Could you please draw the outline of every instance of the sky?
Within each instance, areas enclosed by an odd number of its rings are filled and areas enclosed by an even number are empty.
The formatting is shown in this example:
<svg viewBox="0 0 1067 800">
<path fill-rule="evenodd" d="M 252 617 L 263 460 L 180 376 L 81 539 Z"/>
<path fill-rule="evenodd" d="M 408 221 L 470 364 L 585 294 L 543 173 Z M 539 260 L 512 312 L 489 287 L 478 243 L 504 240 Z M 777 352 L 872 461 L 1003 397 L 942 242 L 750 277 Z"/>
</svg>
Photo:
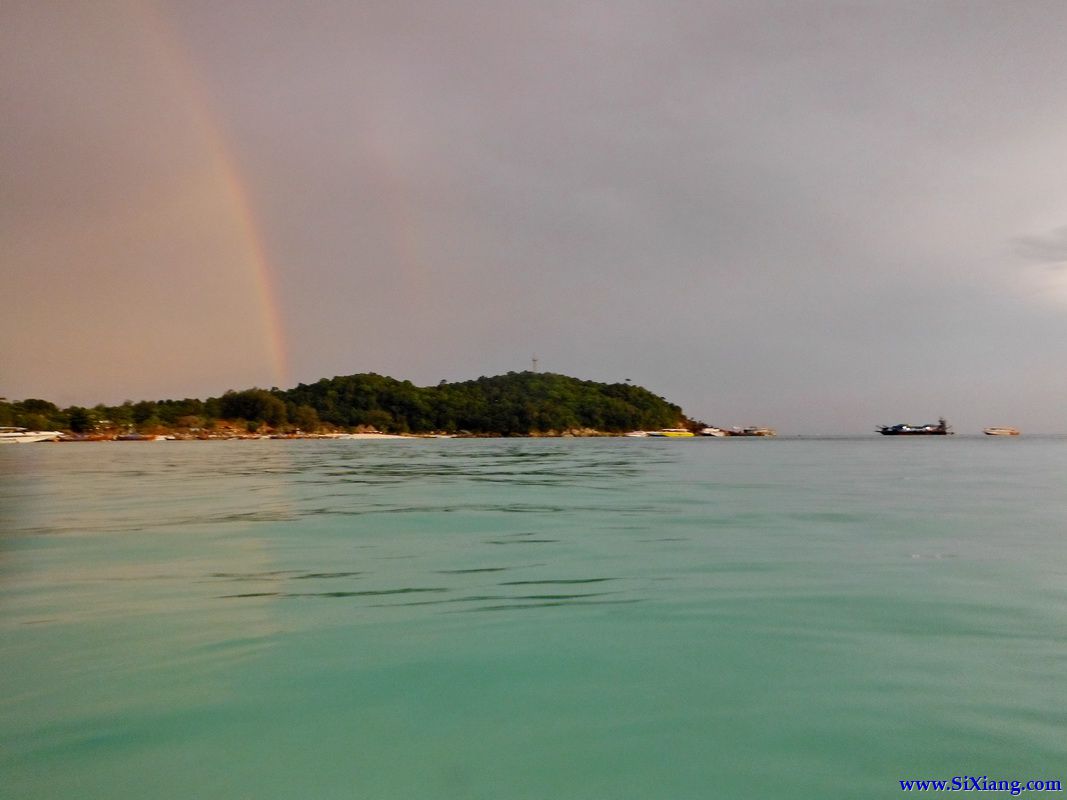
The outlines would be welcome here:
<svg viewBox="0 0 1067 800">
<path fill-rule="evenodd" d="M 0 396 L 74 404 L 219 395 L 227 389 L 294 385 L 336 375 L 375 372 L 427 385 L 531 368 L 611 383 L 629 378 L 712 425 L 768 425 L 791 434 L 871 432 L 875 425 L 948 419 L 959 433 L 1012 424 L 1028 432 L 1067 432 L 1067 7 L 1061 0 L 645 2 L 278 0 L 4 0 L 0 13 Z"/>
</svg>

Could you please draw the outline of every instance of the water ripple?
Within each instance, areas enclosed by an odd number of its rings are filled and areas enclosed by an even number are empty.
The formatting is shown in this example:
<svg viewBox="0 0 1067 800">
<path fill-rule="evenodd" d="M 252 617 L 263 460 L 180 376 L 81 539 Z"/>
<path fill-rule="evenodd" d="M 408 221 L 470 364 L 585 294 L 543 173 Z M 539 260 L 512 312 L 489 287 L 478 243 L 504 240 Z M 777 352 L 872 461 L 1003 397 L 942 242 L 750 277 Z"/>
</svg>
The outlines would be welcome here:
<svg viewBox="0 0 1067 800">
<path fill-rule="evenodd" d="M 279 592 L 245 593 L 222 595 L 216 599 L 232 599 L 262 597 L 280 597 L 284 598 L 307 597 L 327 597 L 331 598 L 354 597 L 365 597 L 397 595 L 416 593 L 441 593 L 451 591 L 443 587 L 406 587 L 405 588 L 374 590 L 346 591 L 308 592 Z"/>
<path fill-rule="evenodd" d="M 501 582 L 497 585 L 544 585 L 567 584 L 581 584 L 596 583 L 614 580 L 616 578 L 608 578 L 601 577 L 597 578 L 561 579 L 529 580 Z"/>
<path fill-rule="evenodd" d="M 565 600 L 535 603 L 516 603 L 487 606 L 476 608 L 458 610 L 454 613 L 467 613 L 488 611 L 495 612 L 569 606 L 595 606 L 618 605 L 629 605 L 644 602 L 644 598 L 635 598 L 631 599 L 607 600 Z"/>
</svg>

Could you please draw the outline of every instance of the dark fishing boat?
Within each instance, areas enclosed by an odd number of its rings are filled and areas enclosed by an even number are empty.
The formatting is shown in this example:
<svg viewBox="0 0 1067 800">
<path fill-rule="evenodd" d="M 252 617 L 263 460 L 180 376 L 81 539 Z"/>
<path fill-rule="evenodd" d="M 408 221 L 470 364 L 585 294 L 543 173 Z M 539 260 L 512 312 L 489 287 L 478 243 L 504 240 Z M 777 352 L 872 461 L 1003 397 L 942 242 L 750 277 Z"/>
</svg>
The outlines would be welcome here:
<svg viewBox="0 0 1067 800">
<path fill-rule="evenodd" d="M 950 435 L 953 433 L 950 429 L 945 419 L 941 417 L 937 424 L 914 425 L 906 424 L 900 424 L 889 426 L 880 426 L 875 430 L 883 435 Z"/>
</svg>

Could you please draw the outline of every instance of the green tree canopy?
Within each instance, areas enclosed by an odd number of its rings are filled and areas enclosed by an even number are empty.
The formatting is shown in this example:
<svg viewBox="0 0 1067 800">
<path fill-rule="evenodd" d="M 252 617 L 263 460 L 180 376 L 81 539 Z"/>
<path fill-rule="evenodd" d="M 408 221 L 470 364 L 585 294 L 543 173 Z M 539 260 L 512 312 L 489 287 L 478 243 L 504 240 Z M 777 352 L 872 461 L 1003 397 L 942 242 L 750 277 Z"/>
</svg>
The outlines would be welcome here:
<svg viewBox="0 0 1067 800">
<path fill-rule="evenodd" d="M 588 428 L 614 433 L 639 428 L 670 427 L 685 419 L 681 409 L 643 388 L 629 384 L 604 384 L 551 373 L 513 372 L 506 375 L 421 388 L 413 384 L 370 373 L 324 379 L 309 385 L 302 384 L 281 394 L 290 402 L 313 408 L 324 422 L 339 426 L 366 425 L 393 432 L 446 430 L 517 435 Z"/>
<path fill-rule="evenodd" d="M 551 373 L 511 372 L 504 375 L 425 387 L 373 373 L 338 376 L 284 390 L 255 388 L 228 392 L 215 398 L 131 402 L 115 406 L 99 405 L 90 410 L 75 407 L 62 411 L 48 401 L 36 399 L 0 403 L 0 424 L 61 428 L 87 433 L 96 423 L 113 428 L 196 425 L 211 428 L 217 418 L 276 428 L 291 427 L 310 432 L 324 425 L 346 428 L 365 426 L 391 432 L 467 431 L 480 434 L 523 435 L 589 429 L 608 432 L 669 427 L 688 423 L 681 408 L 643 388 L 629 383 L 599 383 Z"/>
<path fill-rule="evenodd" d="M 286 422 L 286 409 L 284 400 L 264 389 L 254 388 L 248 390 L 227 392 L 220 399 L 220 416 L 229 419 L 239 419 L 264 423 L 277 428 Z"/>
</svg>

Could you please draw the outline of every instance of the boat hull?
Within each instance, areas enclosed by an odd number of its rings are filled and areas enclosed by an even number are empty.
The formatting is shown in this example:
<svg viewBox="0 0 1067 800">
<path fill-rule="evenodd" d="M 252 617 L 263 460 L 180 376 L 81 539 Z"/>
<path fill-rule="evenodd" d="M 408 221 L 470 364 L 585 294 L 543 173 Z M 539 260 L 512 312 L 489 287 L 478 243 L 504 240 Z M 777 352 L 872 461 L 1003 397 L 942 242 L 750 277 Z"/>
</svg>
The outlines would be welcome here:
<svg viewBox="0 0 1067 800">
<path fill-rule="evenodd" d="M 57 431 L 22 431 L 20 432 L 6 432 L 0 433 L 0 444 L 9 443 L 13 444 L 20 443 L 28 443 L 58 440 L 62 433 Z"/>
<path fill-rule="evenodd" d="M 933 430 L 929 431 L 919 430 L 893 431 L 895 430 L 884 430 L 879 431 L 882 435 L 893 436 L 927 436 L 948 435 L 949 431 L 939 430 Z"/>
<path fill-rule="evenodd" d="M 1019 430 L 1011 427 L 993 427 L 991 428 L 986 428 L 982 431 L 985 435 L 996 436 L 1019 436 L 1020 434 Z"/>
<path fill-rule="evenodd" d="M 952 431 L 944 418 L 940 418 L 937 424 L 913 425 L 903 423 L 890 426 L 881 426 L 876 429 L 878 433 L 888 436 L 926 436 L 951 435 Z"/>
</svg>

